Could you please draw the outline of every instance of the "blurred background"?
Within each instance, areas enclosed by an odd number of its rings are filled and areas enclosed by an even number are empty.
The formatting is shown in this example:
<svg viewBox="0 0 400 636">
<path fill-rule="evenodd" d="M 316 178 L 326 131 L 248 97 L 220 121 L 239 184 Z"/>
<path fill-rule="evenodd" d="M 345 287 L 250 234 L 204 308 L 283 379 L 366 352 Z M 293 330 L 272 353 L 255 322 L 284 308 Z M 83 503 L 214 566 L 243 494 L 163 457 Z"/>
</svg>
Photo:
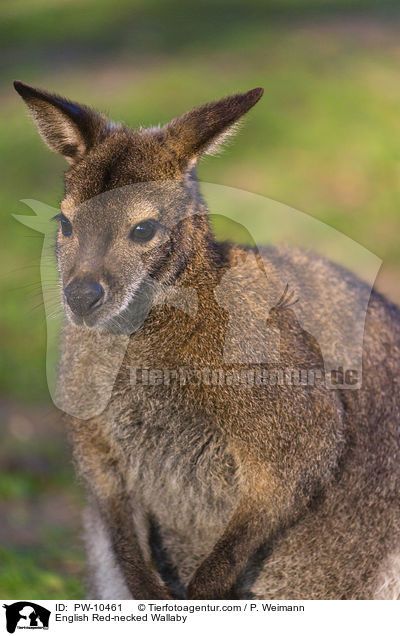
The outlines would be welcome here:
<svg viewBox="0 0 400 636">
<path fill-rule="evenodd" d="M 83 598 L 84 568 L 80 521 L 83 496 L 73 474 L 69 448 L 58 416 L 52 406 L 45 381 L 46 329 L 39 270 L 43 236 L 16 222 L 11 214 L 30 214 L 21 199 L 34 198 L 56 207 L 62 197 L 64 161 L 45 148 L 12 86 L 15 78 L 88 104 L 131 126 L 162 123 L 195 105 L 256 86 L 265 87 L 265 97 L 249 115 L 240 135 L 221 156 L 202 160 L 199 170 L 200 179 L 254 192 L 285 203 L 333 226 L 384 259 L 376 287 L 400 303 L 400 3 L 381 0 L 208 0 L 188 3 L 172 0 L 3 0 L 0 6 L 1 67 L 0 72 L 0 204 L 0 599 Z"/>
</svg>

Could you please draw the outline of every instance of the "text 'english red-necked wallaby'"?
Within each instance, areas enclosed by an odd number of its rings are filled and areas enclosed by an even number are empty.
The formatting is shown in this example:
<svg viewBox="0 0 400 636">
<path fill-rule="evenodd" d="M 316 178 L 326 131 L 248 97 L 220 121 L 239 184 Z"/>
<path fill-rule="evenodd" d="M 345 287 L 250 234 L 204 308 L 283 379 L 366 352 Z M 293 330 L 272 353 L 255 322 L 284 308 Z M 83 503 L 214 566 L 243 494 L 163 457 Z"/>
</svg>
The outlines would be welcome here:
<svg viewBox="0 0 400 636">
<path fill-rule="evenodd" d="M 399 434 L 400 428 L 400 311 L 348 271 L 318 256 L 296 249 L 268 247 L 258 250 L 215 240 L 195 173 L 198 157 L 214 151 L 241 118 L 263 95 L 259 88 L 195 108 L 162 127 L 131 130 L 80 104 L 17 82 L 14 86 L 26 103 L 46 144 L 69 160 L 65 197 L 61 205 L 56 247 L 65 315 L 59 369 L 58 393 L 66 418 L 78 472 L 86 485 L 89 503 L 85 523 L 92 596 L 98 598 L 172 599 L 223 599 L 227 598 L 326 599 L 398 598 L 400 594 Z M 358 387 L 328 386 L 323 377 L 330 351 L 337 351 L 344 333 L 351 344 L 360 324 L 362 328 L 362 382 Z M 327 345 L 300 324 L 299 315 L 307 311 L 317 320 Z M 341 312 L 336 323 L 328 319 L 328 308 L 351 302 L 352 312 Z M 268 364 L 261 364 L 267 340 L 270 346 L 276 334 L 280 335 Z M 301 369 L 300 381 L 286 383 L 280 371 Z"/>
</svg>

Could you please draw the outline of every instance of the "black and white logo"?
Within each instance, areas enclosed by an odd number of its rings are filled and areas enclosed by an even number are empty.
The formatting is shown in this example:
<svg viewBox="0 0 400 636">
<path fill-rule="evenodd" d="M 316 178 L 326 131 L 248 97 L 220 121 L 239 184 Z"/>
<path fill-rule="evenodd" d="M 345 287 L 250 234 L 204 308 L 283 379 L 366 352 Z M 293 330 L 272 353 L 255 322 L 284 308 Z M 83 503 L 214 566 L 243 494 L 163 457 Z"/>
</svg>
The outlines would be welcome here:
<svg viewBox="0 0 400 636">
<path fill-rule="evenodd" d="M 9 605 L 5 604 L 3 606 L 6 611 L 6 627 L 8 632 L 12 634 L 14 633 L 16 629 L 48 629 L 49 621 L 51 612 L 47 609 L 37 604 L 30 601 L 20 601 Z"/>
</svg>

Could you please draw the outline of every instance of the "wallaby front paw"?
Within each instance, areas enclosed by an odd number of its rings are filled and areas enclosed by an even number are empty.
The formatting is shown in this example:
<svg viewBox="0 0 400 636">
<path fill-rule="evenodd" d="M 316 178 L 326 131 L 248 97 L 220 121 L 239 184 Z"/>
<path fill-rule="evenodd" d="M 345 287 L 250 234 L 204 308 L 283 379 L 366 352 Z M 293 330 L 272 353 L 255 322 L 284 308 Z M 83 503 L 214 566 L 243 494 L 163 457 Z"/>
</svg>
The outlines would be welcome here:
<svg viewBox="0 0 400 636">
<path fill-rule="evenodd" d="M 189 584 L 187 590 L 187 599 L 192 600 L 221 600 L 229 598 L 226 591 L 219 585 L 217 581 L 212 578 L 209 574 L 198 571 L 195 574 Z"/>
</svg>

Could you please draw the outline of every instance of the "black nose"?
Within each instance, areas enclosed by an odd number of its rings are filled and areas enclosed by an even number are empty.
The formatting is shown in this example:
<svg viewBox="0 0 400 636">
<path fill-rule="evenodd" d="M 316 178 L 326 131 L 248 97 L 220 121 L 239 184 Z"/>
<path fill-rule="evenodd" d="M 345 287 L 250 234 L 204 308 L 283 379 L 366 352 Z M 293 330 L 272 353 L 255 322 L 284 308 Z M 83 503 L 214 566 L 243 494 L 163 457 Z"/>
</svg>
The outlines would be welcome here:
<svg viewBox="0 0 400 636">
<path fill-rule="evenodd" d="M 79 316 L 84 316 L 88 314 L 101 304 L 104 294 L 104 290 L 101 284 L 84 278 L 76 278 L 70 282 L 64 290 L 64 293 L 68 303 L 72 311 Z"/>
</svg>

